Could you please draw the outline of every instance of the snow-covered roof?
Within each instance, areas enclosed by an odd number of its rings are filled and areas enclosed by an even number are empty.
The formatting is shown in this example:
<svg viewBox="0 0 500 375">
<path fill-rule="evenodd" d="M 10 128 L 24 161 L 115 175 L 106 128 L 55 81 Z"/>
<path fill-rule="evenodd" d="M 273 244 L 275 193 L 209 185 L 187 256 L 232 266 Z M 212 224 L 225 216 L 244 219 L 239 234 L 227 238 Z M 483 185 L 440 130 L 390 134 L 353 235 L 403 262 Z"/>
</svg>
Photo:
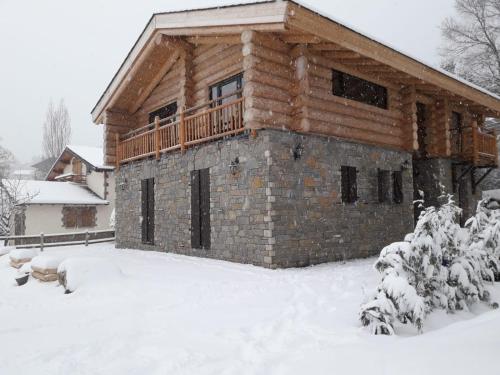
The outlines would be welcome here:
<svg viewBox="0 0 500 375">
<path fill-rule="evenodd" d="M 157 13 L 153 14 L 148 23 L 118 70 L 92 110 L 92 115 L 94 123 L 102 123 L 103 119 L 102 114 L 122 86 L 130 83 L 127 75 L 131 68 L 140 58 L 147 45 L 153 42 L 155 34 L 163 29 L 169 29 L 168 35 L 183 36 L 183 30 L 195 27 L 209 27 L 260 24 L 282 24 L 286 27 L 295 16 L 293 8 L 308 10 L 338 26 L 360 36 L 365 39 L 354 43 L 360 43 L 368 41 L 378 44 L 379 52 L 375 52 L 382 59 L 393 63 L 392 67 L 396 68 L 401 63 L 396 60 L 400 57 L 404 57 L 403 63 L 410 64 L 411 69 L 402 71 L 431 84 L 447 89 L 496 112 L 500 112 L 500 97 L 489 91 L 429 63 L 397 48 L 351 26 L 346 22 L 316 9 L 303 1 L 295 1 L 271 0 L 269 1 L 256 1 L 252 2 L 230 1 L 223 6 Z M 302 31 L 316 33 L 314 25 L 310 25 Z M 267 7 L 269 11 L 256 11 L 257 7 L 262 8 Z M 239 14 L 230 8 L 242 7 Z M 367 50 L 375 46 L 366 47 L 362 49 Z M 223 13 L 227 8 L 231 11 Z M 248 7 L 248 12 L 242 6 Z"/>
<path fill-rule="evenodd" d="M 100 198 L 85 187 L 75 183 L 67 182 L 40 181 L 36 180 L 23 180 L 19 181 L 13 180 L 3 180 L 3 186 L 17 197 L 22 203 L 31 204 L 58 204 L 81 205 L 104 205 L 110 203 Z"/>
<path fill-rule="evenodd" d="M 112 170 L 115 169 L 111 166 L 104 165 L 104 155 L 103 148 L 99 147 L 79 145 L 68 145 L 65 147 L 95 168 Z"/>
</svg>

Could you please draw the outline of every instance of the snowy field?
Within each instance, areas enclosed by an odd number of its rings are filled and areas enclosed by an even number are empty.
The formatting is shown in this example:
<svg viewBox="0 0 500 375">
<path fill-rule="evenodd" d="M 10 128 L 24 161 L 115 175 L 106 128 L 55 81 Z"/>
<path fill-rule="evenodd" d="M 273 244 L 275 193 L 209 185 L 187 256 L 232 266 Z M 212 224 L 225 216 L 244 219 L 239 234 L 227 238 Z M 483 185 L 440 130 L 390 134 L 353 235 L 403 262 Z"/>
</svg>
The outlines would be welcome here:
<svg viewBox="0 0 500 375">
<path fill-rule="evenodd" d="M 398 330 L 399 336 L 373 336 L 361 327 L 357 319 L 360 305 L 377 281 L 372 259 L 297 269 L 272 271 L 251 266 L 161 253 L 114 249 L 113 244 L 47 249 L 48 254 L 63 254 L 106 258 L 122 269 L 123 275 L 86 283 L 67 296 L 57 282 L 41 283 L 32 279 L 24 287 L 15 286 L 14 277 L 17 271 L 10 267 L 6 256 L 0 258 L 0 375 L 19 374 L 239 374 L 398 374 L 500 374 L 500 310 L 492 311 L 478 304 L 473 311 L 449 315 L 439 311 L 431 315 L 421 336 L 410 329 Z M 500 284 L 492 288 L 493 300 L 500 301 Z"/>
</svg>

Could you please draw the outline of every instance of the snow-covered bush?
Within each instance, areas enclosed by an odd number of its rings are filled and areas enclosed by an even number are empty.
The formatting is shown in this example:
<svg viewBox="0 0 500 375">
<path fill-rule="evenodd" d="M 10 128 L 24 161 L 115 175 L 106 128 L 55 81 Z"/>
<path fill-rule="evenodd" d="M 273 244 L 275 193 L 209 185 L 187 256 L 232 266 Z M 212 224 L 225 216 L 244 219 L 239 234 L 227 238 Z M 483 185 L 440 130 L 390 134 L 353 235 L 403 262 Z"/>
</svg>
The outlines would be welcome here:
<svg viewBox="0 0 500 375">
<path fill-rule="evenodd" d="M 364 326 L 370 326 L 374 334 L 393 334 L 396 321 L 404 324 L 411 323 L 421 332 L 426 315 L 435 308 L 445 309 L 449 311 L 467 309 L 469 305 L 478 301 L 489 301 L 489 294 L 485 287 L 484 281 L 492 281 L 492 269 L 498 262 L 498 250 L 500 227 L 496 229 L 498 222 L 494 223 L 490 218 L 494 213 L 479 211 L 476 219 L 469 222 L 469 230 L 459 227 L 458 218 L 461 210 L 450 200 L 438 208 L 432 207 L 426 208 L 421 214 L 413 233 L 405 237 L 406 242 L 394 243 L 383 249 L 375 265 L 376 270 L 381 273 L 381 280 L 374 298 L 361 307 L 360 319 Z M 473 231 L 479 239 L 470 240 Z M 485 248 L 485 244 L 489 244 L 490 248 Z"/>
</svg>

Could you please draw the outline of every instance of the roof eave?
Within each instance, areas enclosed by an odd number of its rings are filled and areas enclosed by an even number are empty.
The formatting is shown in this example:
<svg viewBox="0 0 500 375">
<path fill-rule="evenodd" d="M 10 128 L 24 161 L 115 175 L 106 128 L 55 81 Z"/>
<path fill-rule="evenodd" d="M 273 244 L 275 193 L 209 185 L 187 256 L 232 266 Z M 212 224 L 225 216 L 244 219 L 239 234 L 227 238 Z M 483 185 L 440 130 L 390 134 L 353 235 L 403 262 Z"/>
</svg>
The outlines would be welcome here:
<svg viewBox="0 0 500 375">
<path fill-rule="evenodd" d="M 231 27 L 244 27 L 251 28 L 260 25 L 280 25 L 284 31 L 287 12 L 288 1 L 268 1 L 221 7 L 189 10 L 154 14 L 149 21 L 104 92 L 91 112 L 93 123 L 98 124 L 103 122 L 104 111 L 114 97 L 115 93 L 122 84 L 129 71 L 145 49 L 148 44 L 152 42 L 157 34 L 165 34 L 173 36 L 182 36 L 212 29 L 212 32 L 221 32 L 220 30 L 226 28 L 222 33 L 231 33 Z M 238 7 L 254 7 L 254 13 L 248 12 L 242 12 Z M 272 10 L 271 15 L 262 10 Z M 217 14 L 212 13 L 222 13 L 224 17 Z"/>
</svg>

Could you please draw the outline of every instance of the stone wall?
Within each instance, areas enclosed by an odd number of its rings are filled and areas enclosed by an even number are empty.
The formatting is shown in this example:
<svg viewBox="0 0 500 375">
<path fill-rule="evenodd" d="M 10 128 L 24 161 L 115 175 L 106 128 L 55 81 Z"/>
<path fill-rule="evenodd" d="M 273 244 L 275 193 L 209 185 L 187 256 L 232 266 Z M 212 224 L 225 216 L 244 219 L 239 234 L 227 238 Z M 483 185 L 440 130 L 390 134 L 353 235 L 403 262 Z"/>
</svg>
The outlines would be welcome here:
<svg viewBox="0 0 500 375">
<path fill-rule="evenodd" d="M 162 155 L 161 160 L 138 161 L 121 167 L 117 174 L 116 185 L 117 202 L 116 213 L 117 246 L 165 251 L 253 264 L 272 268 L 299 266 L 377 254 L 389 242 L 400 240 L 413 228 L 411 156 L 406 153 L 322 137 L 309 135 L 305 136 L 276 130 L 261 130 L 255 139 L 247 136 L 242 136 L 191 148 L 184 154 L 177 152 Z M 210 167 L 211 247 L 207 250 L 191 248 L 190 219 L 191 202 L 190 171 Z M 403 171 L 404 200 L 402 204 L 378 203 L 377 168 L 394 171 L 401 170 L 404 161 L 410 162 L 410 168 Z M 155 245 L 141 244 L 141 179 L 155 177 Z M 341 203 L 341 187 L 340 169 L 343 164 L 358 167 L 358 202 L 351 205 Z M 240 162 L 233 174 L 229 166 L 237 157 Z M 299 143 L 302 155 L 297 161 L 293 151 Z"/>
<path fill-rule="evenodd" d="M 331 261 L 365 257 L 378 254 L 384 246 L 394 241 L 401 241 L 407 233 L 413 230 L 413 195 L 411 165 L 411 155 L 405 152 L 392 151 L 357 143 L 352 143 L 329 138 L 307 135 L 300 135 L 275 131 L 271 133 L 272 154 L 271 179 L 272 212 L 274 248 L 275 258 L 273 263 L 279 267 L 303 266 Z M 378 169 L 392 171 L 403 171 L 403 188 L 404 200 L 402 204 L 392 203 L 392 182 L 389 194 L 391 201 L 387 203 L 378 203 Z M 343 165 L 357 167 L 358 201 L 354 204 L 343 204 L 341 197 L 341 169 Z M 303 149 L 300 159 L 294 160 L 293 149 Z M 407 169 L 401 169 L 405 161 L 409 162 Z"/>
<path fill-rule="evenodd" d="M 270 224 L 264 221 L 267 199 L 266 192 L 269 176 L 269 168 L 265 155 L 268 148 L 268 137 L 263 133 L 254 139 L 242 136 L 223 141 L 215 142 L 188 149 L 184 155 L 179 152 L 163 154 L 160 161 L 152 160 L 140 161 L 121 167 L 117 174 L 116 185 L 116 220 L 117 246 L 161 250 L 189 255 L 229 260 L 239 262 L 271 266 L 271 260 L 265 246 L 268 240 L 264 235 Z M 190 171 L 210 167 L 211 249 L 192 249 L 190 228 L 191 200 Z M 141 180 L 146 178 L 155 178 L 155 246 L 141 244 Z M 238 157 L 239 164 L 234 174 L 230 170 L 229 166 Z"/>
</svg>

